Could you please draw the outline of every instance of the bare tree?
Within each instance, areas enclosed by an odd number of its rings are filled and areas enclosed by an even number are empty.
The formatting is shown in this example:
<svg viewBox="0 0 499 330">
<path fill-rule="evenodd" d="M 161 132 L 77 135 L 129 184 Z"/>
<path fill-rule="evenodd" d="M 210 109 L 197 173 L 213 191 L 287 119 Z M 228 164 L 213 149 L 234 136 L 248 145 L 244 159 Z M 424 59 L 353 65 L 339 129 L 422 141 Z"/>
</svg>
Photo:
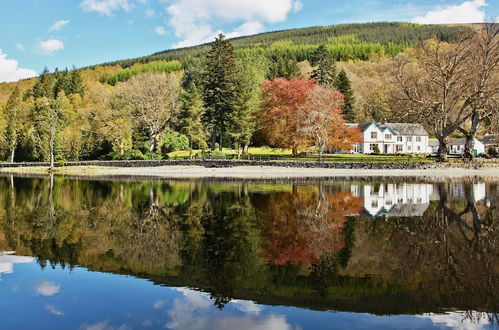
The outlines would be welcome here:
<svg viewBox="0 0 499 330">
<path fill-rule="evenodd" d="M 396 64 L 393 76 L 396 87 L 392 93 L 392 97 L 397 107 L 394 111 L 398 118 L 404 118 L 421 123 L 429 129 L 439 141 L 438 161 L 447 161 L 449 136 L 472 116 L 472 106 L 480 96 L 481 90 L 476 90 L 476 74 L 470 63 L 474 60 L 470 44 L 474 34 L 468 34 L 454 44 L 450 44 L 437 40 L 431 40 L 426 42 L 421 46 L 414 49 L 412 53 L 401 55 L 396 58 Z"/>
<path fill-rule="evenodd" d="M 119 87 L 119 93 L 134 112 L 138 125 L 144 129 L 148 135 L 150 143 L 149 152 L 157 152 L 159 139 L 169 126 L 172 116 L 177 112 L 179 105 L 180 80 L 177 74 L 153 73 L 146 73 L 134 77 Z"/>
<path fill-rule="evenodd" d="M 458 128 L 466 137 L 466 141 L 464 153 L 464 157 L 470 161 L 473 157 L 474 141 L 480 124 L 487 118 L 491 120 L 496 120 L 499 112 L 498 102 L 499 90 L 499 28 L 497 24 L 493 23 L 489 23 L 474 36 L 469 44 L 470 50 L 470 60 L 469 65 L 473 72 L 471 90 L 476 96 L 474 101 L 471 105 L 472 112 L 468 128 L 466 129 L 462 126 Z"/>
</svg>

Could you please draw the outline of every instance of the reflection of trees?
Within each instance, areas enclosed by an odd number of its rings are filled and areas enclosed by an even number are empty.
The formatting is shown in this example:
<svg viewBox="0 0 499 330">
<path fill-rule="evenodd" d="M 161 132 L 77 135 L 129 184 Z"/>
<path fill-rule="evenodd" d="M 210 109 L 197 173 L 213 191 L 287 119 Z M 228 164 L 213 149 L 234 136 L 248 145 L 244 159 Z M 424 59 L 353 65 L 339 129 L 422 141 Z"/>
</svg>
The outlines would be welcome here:
<svg viewBox="0 0 499 330">
<path fill-rule="evenodd" d="M 262 231 L 265 243 L 264 258 L 267 263 L 282 265 L 288 263 L 299 263 L 304 262 L 317 263 L 321 257 L 342 250 L 345 246 L 344 236 L 342 234 L 347 215 L 358 213 L 361 208 L 361 199 L 353 197 L 349 191 L 334 189 L 320 184 L 316 187 L 295 187 L 292 193 L 278 193 L 267 197 L 259 207 L 262 224 Z"/>
</svg>

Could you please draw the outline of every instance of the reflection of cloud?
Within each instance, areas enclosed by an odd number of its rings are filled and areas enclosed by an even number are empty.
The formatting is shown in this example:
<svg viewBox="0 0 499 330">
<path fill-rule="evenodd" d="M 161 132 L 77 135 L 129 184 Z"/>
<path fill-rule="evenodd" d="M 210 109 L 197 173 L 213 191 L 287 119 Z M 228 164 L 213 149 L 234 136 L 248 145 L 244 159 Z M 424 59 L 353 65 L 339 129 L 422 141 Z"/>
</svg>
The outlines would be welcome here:
<svg viewBox="0 0 499 330">
<path fill-rule="evenodd" d="M 46 304 L 45 307 L 49 312 L 57 316 L 62 316 L 65 314 L 55 306 L 50 304 Z"/>
<path fill-rule="evenodd" d="M 85 330 L 128 330 L 133 328 L 125 324 L 123 324 L 119 326 L 115 326 L 111 324 L 110 325 L 108 320 L 106 320 L 94 324 L 88 325 L 85 324 L 80 327 L 80 329 Z"/>
<path fill-rule="evenodd" d="M 489 324 L 487 317 L 479 318 L 478 320 L 472 321 L 466 318 L 464 312 L 451 312 L 443 314 L 438 314 L 428 313 L 417 317 L 424 318 L 429 318 L 432 322 L 434 324 L 438 326 L 445 326 L 453 329 L 462 330 L 479 330 L 487 328 Z"/>
<path fill-rule="evenodd" d="M 11 255 L 15 252 L 0 252 L 0 281 L 1 279 L 1 275 L 4 274 L 9 274 L 13 273 L 13 268 L 14 270 L 13 264 L 24 263 L 29 263 L 33 262 L 34 259 L 31 257 L 27 257 Z"/>
<path fill-rule="evenodd" d="M 41 280 L 37 282 L 36 293 L 45 296 L 52 296 L 60 292 L 60 286 L 53 282 L 48 281 L 44 280 Z"/>
<path fill-rule="evenodd" d="M 235 306 L 238 310 L 247 314 L 258 315 L 259 315 L 262 310 L 262 307 L 258 305 L 251 301 L 237 300 L 233 300 L 231 303 L 235 304 Z"/>
<path fill-rule="evenodd" d="M 165 301 L 161 300 L 157 300 L 153 305 L 154 308 L 156 309 L 160 309 L 165 305 Z"/>
<path fill-rule="evenodd" d="M 184 296 L 175 300 L 172 309 L 167 312 L 170 317 L 170 321 L 165 327 L 169 329 L 218 329 L 222 330 L 235 329 L 241 330 L 252 329 L 264 330 L 291 329 L 284 316 L 280 315 L 273 315 L 257 316 L 261 311 L 261 307 L 251 302 L 241 301 L 235 301 L 236 307 L 239 310 L 252 315 L 248 315 L 242 316 L 222 314 L 217 311 L 206 294 L 186 289 L 180 289 Z"/>
</svg>

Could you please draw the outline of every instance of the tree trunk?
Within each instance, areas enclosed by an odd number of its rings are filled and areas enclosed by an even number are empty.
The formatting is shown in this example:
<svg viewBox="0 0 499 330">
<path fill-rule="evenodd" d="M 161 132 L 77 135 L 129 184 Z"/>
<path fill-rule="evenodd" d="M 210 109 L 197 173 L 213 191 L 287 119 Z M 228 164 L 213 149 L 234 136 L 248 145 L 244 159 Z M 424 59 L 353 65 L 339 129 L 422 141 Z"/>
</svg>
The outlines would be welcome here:
<svg viewBox="0 0 499 330">
<path fill-rule="evenodd" d="M 124 142 L 121 140 L 119 143 L 119 152 L 120 156 L 123 156 L 124 154 Z"/>
<path fill-rule="evenodd" d="M 293 157 L 297 157 L 298 155 L 298 147 L 296 146 L 292 146 L 292 155 Z"/>
<path fill-rule="evenodd" d="M 219 140 L 219 150 L 222 151 L 223 151 L 223 135 L 224 134 L 220 133 Z"/>
<path fill-rule="evenodd" d="M 448 137 L 442 138 L 439 137 L 438 139 L 439 143 L 439 147 L 437 155 L 437 158 L 438 162 L 447 162 L 448 160 L 448 142 L 449 138 Z"/>
<path fill-rule="evenodd" d="M 214 131 L 211 137 L 211 151 L 215 151 L 216 145 L 216 134 Z"/>
<path fill-rule="evenodd" d="M 325 145 L 321 144 L 319 146 L 319 156 L 318 158 L 319 162 L 322 162 L 323 158 L 324 146 Z"/>
<path fill-rule="evenodd" d="M 150 137 L 150 141 L 149 152 L 151 152 L 152 153 L 156 151 L 157 145 L 156 137 L 157 136 L 153 135 Z"/>
<path fill-rule="evenodd" d="M 249 144 L 244 144 L 243 150 L 243 154 L 246 155 L 250 154 L 249 153 Z"/>
<path fill-rule="evenodd" d="M 237 146 L 237 159 L 240 160 L 241 158 L 242 151 L 241 144 L 238 143 Z"/>
<path fill-rule="evenodd" d="M 469 161 L 471 161 L 472 160 L 474 156 L 473 151 L 474 153 L 474 142 L 480 121 L 481 120 L 480 115 L 478 111 L 474 111 L 472 117 L 470 130 L 465 132 L 466 140 L 463 158 Z"/>
<path fill-rule="evenodd" d="M 50 160 L 50 168 L 48 169 L 53 169 L 54 167 L 54 162 L 55 164 L 54 157 L 54 140 L 52 137 L 50 140 L 50 145 L 49 149 L 50 155 L 49 154 Z"/>
<path fill-rule="evenodd" d="M 10 158 L 10 162 L 14 163 L 12 162 L 14 162 L 15 154 L 16 146 L 13 146 L 11 152 Z"/>
</svg>

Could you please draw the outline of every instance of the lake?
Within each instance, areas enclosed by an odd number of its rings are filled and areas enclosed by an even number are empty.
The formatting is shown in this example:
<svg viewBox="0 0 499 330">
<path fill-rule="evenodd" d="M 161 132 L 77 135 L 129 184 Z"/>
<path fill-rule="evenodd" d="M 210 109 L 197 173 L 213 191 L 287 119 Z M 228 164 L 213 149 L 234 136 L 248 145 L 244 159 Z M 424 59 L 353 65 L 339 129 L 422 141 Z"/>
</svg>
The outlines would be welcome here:
<svg viewBox="0 0 499 330">
<path fill-rule="evenodd" d="M 57 177 L 23 177 L 1 176 L 0 184 L 0 328 L 7 329 L 310 329 L 497 329 L 499 310 L 499 180 L 468 178 L 457 180 L 411 178 L 244 181 L 205 180 L 182 181 L 172 180 L 142 181 L 127 179 L 86 180 Z"/>
</svg>

